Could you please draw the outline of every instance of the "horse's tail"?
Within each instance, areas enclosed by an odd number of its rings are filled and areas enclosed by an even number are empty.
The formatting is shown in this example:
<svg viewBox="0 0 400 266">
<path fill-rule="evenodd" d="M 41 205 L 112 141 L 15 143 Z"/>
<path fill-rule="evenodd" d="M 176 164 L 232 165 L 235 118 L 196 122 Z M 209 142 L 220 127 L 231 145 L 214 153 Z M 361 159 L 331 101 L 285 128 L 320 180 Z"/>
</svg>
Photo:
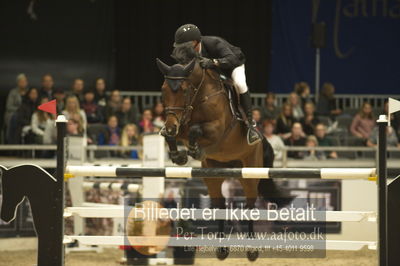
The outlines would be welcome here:
<svg viewBox="0 0 400 266">
<path fill-rule="evenodd" d="M 258 186 L 258 190 L 259 194 L 263 197 L 263 199 L 272 203 L 276 203 L 280 207 L 287 206 L 294 198 L 290 196 L 289 192 L 285 190 L 278 187 L 275 182 L 271 179 L 261 179 Z M 274 152 L 272 147 L 270 143 L 263 137 L 262 145 L 263 143 L 263 166 L 269 168 L 273 167 L 274 156 Z"/>
</svg>

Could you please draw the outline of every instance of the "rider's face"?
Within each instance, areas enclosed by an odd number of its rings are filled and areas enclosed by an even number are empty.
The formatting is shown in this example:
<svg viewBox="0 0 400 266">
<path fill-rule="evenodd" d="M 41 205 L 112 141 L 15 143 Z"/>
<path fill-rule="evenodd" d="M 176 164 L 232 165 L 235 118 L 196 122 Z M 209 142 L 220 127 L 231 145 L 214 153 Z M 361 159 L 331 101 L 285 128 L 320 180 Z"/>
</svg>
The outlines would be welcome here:
<svg viewBox="0 0 400 266">
<path fill-rule="evenodd" d="M 196 52 L 200 52 L 201 43 L 197 41 L 193 41 L 193 46 Z"/>
</svg>

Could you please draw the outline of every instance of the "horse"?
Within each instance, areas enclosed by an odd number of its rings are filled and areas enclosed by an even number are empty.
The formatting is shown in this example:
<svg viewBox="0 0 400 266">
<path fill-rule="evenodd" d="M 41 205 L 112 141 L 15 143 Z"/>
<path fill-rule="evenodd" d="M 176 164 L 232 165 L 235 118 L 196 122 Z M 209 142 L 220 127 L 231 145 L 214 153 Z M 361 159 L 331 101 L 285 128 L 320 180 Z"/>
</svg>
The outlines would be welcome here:
<svg viewBox="0 0 400 266">
<path fill-rule="evenodd" d="M 20 165 L 8 169 L 0 165 L 0 171 L 2 190 L 2 197 L 0 217 L 4 222 L 11 222 L 16 218 L 17 208 L 22 202 L 25 197 L 29 199 L 34 223 L 35 230 L 38 236 L 38 252 L 37 265 L 58 265 L 60 258 L 54 254 L 59 254 L 58 250 L 63 248 L 63 235 L 53 233 L 60 231 L 60 226 L 62 227 L 64 223 L 59 223 L 59 219 L 63 216 L 63 209 L 57 208 L 56 196 L 57 190 L 57 180 L 51 175 L 39 166 L 33 165 Z M 59 246 L 53 243 L 61 243 Z"/>
<path fill-rule="evenodd" d="M 186 164 L 188 155 L 201 162 L 201 167 L 208 168 L 272 167 L 274 158 L 273 148 L 265 138 L 260 142 L 254 145 L 248 145 L 246 137 L 246 125 L 237 119 L 230 109 L 230 101 L 223 83 L 218 72 L 211 69 L 205 69 L 200 66 L 196 57 L 188 58 L 184 56 L 184 60 L 171 66 L 167 65 L 157 58 L 156 62 L 160 71 L 164 76 L 164 81 L 161 88 L 166 120 L 163 134 L 169 147 L 169 154 L 173 162 L 179 165 Z M 280 206 L 288 204 L 291 200 L 286 192 L 278 188 L 271 179 L 239 179 L 243 188 L 246 199 L 246 208 L 254 208 L 258 195 L 262 196 L 265 200 L 275 202 Z M 225 179 L 219 178 L 204 178 L 204 182 L 207 187 L 213 208 L 226 209 L 225 200 L 220 189 Z M 225 259 L 229 253 L 228 248 L 219 248 L 217 252 L 218 259 Z M 183 142 L 187 150 L 177 150 L 177 141 Z M 219 220 L 218 233 L 224 232 L 224 222 Z M 249 232 L 253 232 L 253 224 L 250 220 L 248 226 Z M 248 256 L 257 256 L 256 254 L 248 252 Z M 188 55 L 187 51 L 182 51 Z"/>
</svg>

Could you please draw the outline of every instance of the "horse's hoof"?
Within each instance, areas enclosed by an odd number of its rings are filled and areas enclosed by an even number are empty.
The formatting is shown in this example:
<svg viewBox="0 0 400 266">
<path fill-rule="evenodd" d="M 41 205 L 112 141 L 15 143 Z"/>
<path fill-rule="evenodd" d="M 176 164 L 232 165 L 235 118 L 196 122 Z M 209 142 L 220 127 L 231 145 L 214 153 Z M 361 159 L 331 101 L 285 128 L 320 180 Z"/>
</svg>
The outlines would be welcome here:
<svg viewBox="0 0 400 266">
<path fill-rule="evenodd" d="M 255 261 L 259 256 L 259 251 L 255 249 L 253 250 L 248 250 L 246 254 L 249 261 Z"/>
<path fill-rule="evenodd" d="M 216 255 L 219 260 L 224 260 L 228 257 L 229 253 L 229 248 L 227 247 L 218 247 L 216 251 Z"/>
<path fill-rule="evenodd" d="M 185 165 L 188 161 L 188 157 L 186 151 L 182 150 L 183 151 L 179 151 L 172 153 L 170 153 L 170 155 L 172 162 L 178 165 Z"/>
<path fill-rule="evenodd" d="M 188 155 L 192 157 L 193 159 L 198 160 L 202 160 L 203 154 L 201 150 L 199 149 L 195 149 L 197 150 L 188 150 Z"/>
</svg>

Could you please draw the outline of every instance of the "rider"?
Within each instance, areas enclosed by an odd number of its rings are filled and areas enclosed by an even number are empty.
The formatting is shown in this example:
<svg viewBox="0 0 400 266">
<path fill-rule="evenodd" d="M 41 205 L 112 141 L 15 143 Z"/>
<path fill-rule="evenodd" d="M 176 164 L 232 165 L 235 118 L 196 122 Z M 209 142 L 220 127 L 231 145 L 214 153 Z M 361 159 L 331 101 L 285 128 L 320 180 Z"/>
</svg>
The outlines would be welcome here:
<svg viewBox="0 0 400 266">
<path fill-rule="evenodd" d="M 222 72 L 228 74 L 227 76 L 231 76 L 236 90 L 239 96 L 241 105 L 247 115 L 248 123 L 247 141 L 251 146 L 262 140 L 261 134 L 257 130 L 255 126 L 256 125 L 252 118 L 252 106 L 250 96 L 246 82 L 245 69 L 245 57 L 240 48 L 232 45 L 222 38 L 214 36 L 202 36 L 198 27 L 192 24 L 185 24 L 178 28 L 175 34 L 175 38 L 174 47 L 185 44 L 191 41 L 195 50 L 201 57 L 199 64 L 204 68 L 218 68 Z"/>
</svg>

